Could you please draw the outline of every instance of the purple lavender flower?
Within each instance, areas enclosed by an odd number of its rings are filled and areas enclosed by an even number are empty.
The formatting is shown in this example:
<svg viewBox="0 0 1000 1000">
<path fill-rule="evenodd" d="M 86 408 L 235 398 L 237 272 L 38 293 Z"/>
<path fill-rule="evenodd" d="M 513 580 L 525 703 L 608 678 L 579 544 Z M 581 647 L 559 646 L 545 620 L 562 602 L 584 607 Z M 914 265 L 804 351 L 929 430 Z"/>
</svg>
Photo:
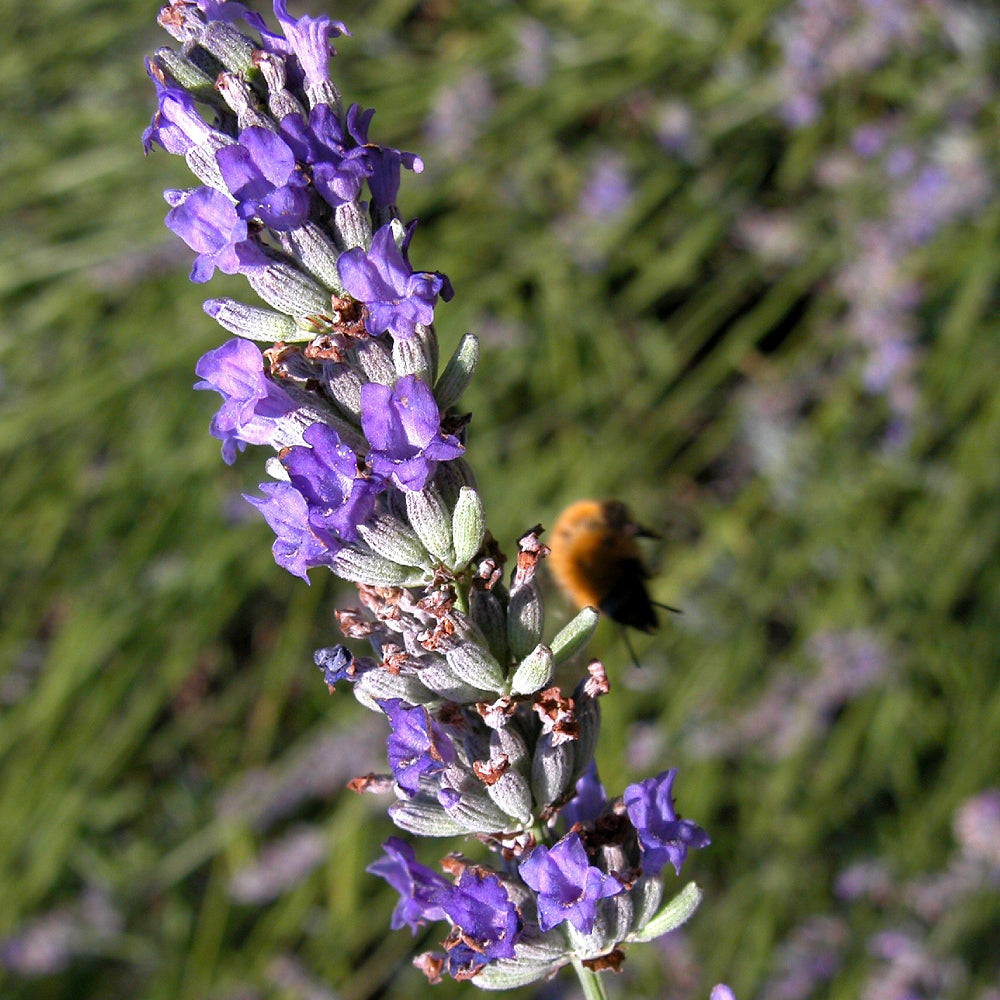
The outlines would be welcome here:
<svg viewBox="0 0 1000 1000">
<path fill-rule="evenodd" d="M 455 750 L 443 728 L 431 718 L 427 709 L 422 706 L 412 707 L 397 698 L 377 702 L 389 719 L 393 730 L 387 741 L 388 760 L 393 773 L 400 788 L 412 796 L 418 792 L 420 775 L 438 773 L 455 761 Z"/>
<path fill-rule="evenodd" d="M 265 28 L 261 32 L 264 47 L 269 51 L 285 56 L 294 55 L 307 87 L 315 88 L 330 84 L 329 59 L 335 52 L 330 45 L 330 38 L 342 35 L 351 36 L 343 22 L 330 20 L 325 14 L 316 19 L 305 15 L 297 19 L 288 14 L 286 0 L 273 0 L 273 11 L 282 29 L 284 37 L 272 33 Z"/>
<path fill-rule="evenodd" d="M 713 986 L 710 995 L 710 1000 L 735 1000 L 735 996 L 733 990 L 726 984 L 720 983 Z"/>
<path fill-rule="evenodd" d="M 193 387 L 198 390 L 209 389 L 219 392 L 223 398 L 223 404 L 212 420 L 210 431 L 212 435 L 222 441 L 222 453 L 225 463 L 233 464 L 238 450 L 242 452 L 247 444 L 272 444 L 277 422 L 295 409 L 295 404 L 284 390 L 266 377 L 262 354 L 256 346 L 248 341 L 234 338 L 204 355 L 197 363 L 194 371 L 203 379 Z"/>
<path fill-rule="evenodd" d="M 359 475 L 355 453 L 341 442 L 335 431 L 325 423 L 315 422 L 303 432 L 303 440 L 311 447 L 293 446 L 283 453 L 281 461 L 288 472 L 291 482 L 308 501 L 310 523 L 320 531 L 330 533 L 344 541 L 354 541 L 357 537 L 357 529 L 372 512 L 376 496 L 385 486 L 380 479 Z"/>
<path fill-rule="evenodd" d="M 319 649 L 314 652 L 314 662 L 323 672 L 323 679 L 328 688 L 332 692 L 337 682 L 343 680 L 353 682 L 363 673 L 372 668 L 372 661 L 368 659 L 357 660 L 352 652 L 341 644 L 337 646 Z"/>
<path fill-rule="evenodd" d="M 220 191 L 205 186 L 189 191 L 167 190 L 163 196 L 172 207 L 165 219 L 165 224 L 198 254 L 189 277 L 193 282 L 204 283 L 211 278 L 216 267 L 228 274 L 245 273 L 255 268 L 267 266 L 271 261 L 258 244 L 249 237 L 246 221 L 239 218 L 230 200 Z"/>
<path fill-rule="evenodd" d="M 417 324 L 429 325 L 433 322 L 435 302 L 439 294 L 444 301 L 450 300 L 454 292 L 446 276 L 436 273 L 414 272 L 406 256 L 406 250 L 413 227 L 408 228 L 402 249 L 396 246 L 391 225 L 386 224 L 375 233 L 369 254 L 359 247 L 344 252 L 337 261 L 339 274 L 349 295 L 367 305 L 366 328 L 373 336 L 389 331 L 394 337 L 405 340 L 414 336 Z"/>
<path fill-rule="evenodd" d="M 244 498 L 259 509 L 276 536 L 271 550 L 278 565 L 309 583 L 307 571 L 311 567 L 330 564 L 337 545 L 334 539 L 321 539 L 310 526 L 308 518 L 308 507 L 305 499 L 290 483 L 277 482 L 259 484 L 266 497 L 260 498 L 244 494 Z"/>
<path fill-rule="evenodd" d="M 395 908 L 391 920 L 392 929 L 399 929 L 405 924 L 409 925 L 413 933 L 425 922 L 445 919 L 446 915 L 442 903 L 454 889 L 453 885 L 429 868 L 417 862 L 412 846 L 397 837 L 390 837 L 383 845 L 385 856 L 367 867 L 366 871 L 385 879 L 400 895 L 400 901 Z"/>
<path fill-rule="evenodd" d="M 308 180 L 298 167 L 293 149 L 280 137 L 264 127 L 248 127 L 239 134 L 239 143 L 226 146 L 216 152 L 216 159 L 224 181 L 237 201 L 236 211 L 240 218 L 247 220 L 257 215 L 265 225 L 276 231 L 286 231 L 300 227 L 309 213 Z"/>
<path fill-rule="evenodd" d="M 470 946 L 480 962 L 515 957 L 514 944 L 521 930 L 521 923 L 517 910 L 496 875 L 473 867 L 468 867 L 463 871 L 458 884 L 442 904 L 447 915 L 461 931 L 465 943 Z"/>
<path fill-rule="evenodd" d="M 369 143 L 368 130 L 375 109 L 362 110 L 358 104 L 352 104 L 347 113 L 347 130 L 359 147 L 363 147 L 366 162 L 369 166 L 368 185 L 373 199 L 373 207 L 387 209 L 394 207 L 401 180 L 401 166 L 417 173 L 423 172 L 424 162 L 415 154 Z"/>
<path fill-rule="evenodd" d="M 187 92 L 160 82 L 151 60 L 147 58 L 145 62 L 148 74 L 156 86 L 158 106 L 149 126 L 143 133 L 142 139 L 144 151 L 147 155 L 151 151 L 153 142 L 159 143 L 168 153 L 182 155 L 206 139 L 212 130 L 198 114 L 194 100 Z"/>
<path fill-rule="evenodd" d="M 400 488 L 416 491 L 422 490 L 433 474 L 437 463 L 458 457 L 465 450 L 455 436 L 441 433 L 439 410 L 430 388 L 414 374 L 400 378 L 392 389 L 378 383 L 366 383 L 360 393 L 362 429 L 371 446 L 367 458 L 376 475 L 393 480 Z"/>
<path fill-rule="evenodd" d="M 591 760 L 590 764 L 576 783 L 574 796 L 562 809 L 560 814 L 568 829 L 578 822 L 590 822 L 596 819 L 603 811 L 607 803 L 605 791 L 598 775 L 595 761 Z"/>
<path fill-rule="evenodd" d="M 678 818 L 673 808 L 672 785 L 677 773 L 677 769 L 670 769 L 657 776 L 626 787 L 623 798 L 629 818 L 636 829 L 643 854 L 643 863 L 645 874 L 657 874 L 669 860 L 678 874 L 689 848 L 701 848 L 710 845 L 710 838 L 702 828 L 692 821 Z"/>
<path fill-rule="evenodd" d="M 265 23 L 259 14 L 250 11 L 241 3 L 236 0 L 194 0 L 197 6 L 205 16 L 206 21 L 218 21 L 235 24 L 237 20 L 241 19 L 257 29 L 264 27 Z"/>
<path fill-rule="evenodd" d="M 519 866 L 519 872 L 524 882 L 537 893 L 538 920 L 540 929 L 545 932 L 567 920 L 581 933 L 590 933 L 593 928 L 599 899 L 619 894 L 625 888 L 612 876 L 589 864 L 585 848 L 578 834 L 570 833 L 557 842 L 551 849 L 544 846 L 537 846 Z"/>
<path fill-rule="evenodd" d="M 366 150 L 361 148 L 348 149 L 346 138 L 336 112 L 325 104 L 318 104 L 311 109 L 307 123 L 298 113 L 286 115 L 281 121 L 280 132 L 299 160 L 312 166 L 313 185 L 326 202 L 335 208 L 356 201 L 360 194 L 363 182 L 371 173 L 373 168 Z"/>
</svg>

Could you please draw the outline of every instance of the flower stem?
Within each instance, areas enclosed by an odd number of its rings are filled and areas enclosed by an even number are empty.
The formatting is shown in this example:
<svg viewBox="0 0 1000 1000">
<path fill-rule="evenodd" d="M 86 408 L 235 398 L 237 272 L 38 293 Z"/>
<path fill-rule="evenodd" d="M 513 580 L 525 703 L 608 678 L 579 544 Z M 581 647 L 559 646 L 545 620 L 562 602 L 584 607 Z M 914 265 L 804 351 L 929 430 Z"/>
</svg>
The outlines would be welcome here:
<svg viewBox="0 0 1000 1000">
<path fill-rule="evenodd" d="M 580 982 L 585 1000 L 609 1000 L 602 981 L 598 975 L 585 967 L 580 959 L 574 957 L 571 962 Z"/>
</svg>

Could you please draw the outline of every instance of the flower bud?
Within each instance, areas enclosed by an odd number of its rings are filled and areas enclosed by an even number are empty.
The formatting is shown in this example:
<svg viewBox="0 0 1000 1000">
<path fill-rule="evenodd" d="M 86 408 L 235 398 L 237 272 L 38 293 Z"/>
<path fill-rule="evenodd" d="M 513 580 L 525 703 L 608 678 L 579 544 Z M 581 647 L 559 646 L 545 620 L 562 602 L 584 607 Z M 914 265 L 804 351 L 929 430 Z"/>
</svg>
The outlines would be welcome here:
<svg viewBox="0 0 1000 1000">
<path fill-rule="evenodd" d="M 359 343 L 355 349 L 357 360 L 360 366 L 369 380 L 390 387 L 396 382 L 396 376 L 390 352 L 381 340 L 374 338 L 367 338 Z"/>
<path fill-rule="evenodd" d="M 320 227 L 314 222 L 306 220 L 301 227 L 282 233 L 282 245 L 308 273 L 326 288 L 338 295 L 346 294 L 339 276 L 336 264 L 338 254 L 333 244 Z"/>
<path fill-rule="evenodd" d="M 563 663 L 583 647 L 591 638 L 596 628 L 599 618 L 598 612 L 592 607 L 585 607 L 555 636 L 551 643 L 552 652 L 557 665 Z"/>
<path fill-rule="evenodd" d="M 553 743 L 553 733 L 546 733 L 539 738 L 532 761 L 531 778 L 531 785 L 534 798 L 539 809 L 547 808 L 555 803 L 569 787 L 573 769 L 574 749 L 573 742 Z"/>
<path fill-rule="evenodd" d="M 525 657 L 516 669 L 512 677 L 511 688 L 512 693 L 518 695 L 529 695 L 541 690 L 549 684 L 554 671 L 554 659 L 550 648 L 540 644 Z"/>
<path fill-rule="evenodd" d="M 456 403 L 466 388 L 475 372 L 478 364 L 480 353 L 479 341 L 472 333 L 466 333 L 462 338 L 435 387 L 434 394 L 439 407 L 442 412 Z"/>
<path fill-rule="evenodd" d="M 417 586 L 423 579 L 423 571 L 407 566 L 402 566 L 371 551 L 365 551 L 355 547 L 344 547 L 333 557 L 333 571 L 339 576 L 352 582 L 382 587 L 402 587 Z"/>
<path fill-rule="evenodd" d="M 575 758 L 572 779 L 574 783 L 580 778 L 594 756 L 599 736 L 601 718 L 599 701 L 584 693 L 579 693 L 576 698 L 576 719 L 578 727 L 578 734 L 575 746 Z"/>
<path fill-rule="evenodd" d="M 544 625 L 544 609 L 539 588 L 532 581 L 511 591 L 508 607 L 507 619 L 508 641 L 513 659 L 519 661 L 536 648 L 542 637 Z"/>
<path fill-rule="evenodd" d="M 356 424 L 360 426 L 360 393 L 362 382 L 356 371 L 348 364 L 332 363 L 324 367 L 324 385 L 328 394 L 340 410 Z"/>
<path fill-rule="evenodd" d="M 424 686 L 444 700 L 451 701 L 457 704 L 473 704 L 477 702 L 490 700 L 495 696 L 494 692 L 461 680 L 442 658 L 435 657 L 428 662 L 422 663 L 419 669 L 419 677 Z"/>
<path fill-rule="evenodd" d="M 485 515 L 482 502 L 478 492 L 464 485 L 460 490 L 453 514 L 452 529 L 455 558 L 455 568 L 459 569 L 465 566 L 479 550 L 485 537 Z"/>
<path fill-rule="evenodd" d="M 332 312 L 330 297 L 319 285 L 292 265 L 281 262 L 275 262 L 265 267 L 249 269 L 246 273 L 248 282 L 262 299 L 278 311 L 294 317 L 327 316 Z"/>
<path fill-rule="evenodd" d="M 633 902 L 633 908 L 634 912 L 632 926 L 629 931 L 633 934 L 642 930 L 650 921 L 656 913 L 662 902 L 664 891 L 663 883 L 659 878 L 644 876 L 637 880 L 630 892 Z"/>
<path fill-rule="evenodd" d="M 414 675 L 395 674 L 384 668 L 376 668 L 364 672 L 355 680 L 354 693 L 359 703 L 374 711 L 383 712 L 377 701 L 397 698 L 411 705 L 418 705 L 424 703 L 428 696 L 427 690 Z"/>
<path fill-rule="evenodd" d="M 217 189 L 229 196 L 228 189 L 223 178 L 215 155 L 218 150 L 234 144 L 234 140 L 220 133 L 212 132 L 207 135 L 203 141 L 193 146 L 184 154 L 185 162 L 194 175 L 206 185 Z"/>
<path fill-rule="evenodd" d="M 207 299 L 203 304 L 203 310 L 226 330 L 242 338 L 272 344 L 277 341 L 289 343 L 311 340 L 313 335 L 301 330 L 290 316 L 267 309 L 248 305 L 229 298 Z"/>
<path fill-rule="evenodd" d="M 334 211 L 333 226 L 336 247 L 342 252 L 356 247 L 369 248 L 372 240 L 372 232 L 370 223 L 367 217 L 355 201 L 338 206 Z"/>
<path fill-rule="evenodd" d="M 216 57 L 231 73 L 247 75 L 254 71 L 253 59 L 254 47 L 250 40 L 237 31 L 229 24 L 221 20 L 212 19 L 205 24 L 197 43 Z"/>
<path fill-rule="evenodd" d="M 516 825 L 508 814 L 492 800 L 479 783 L 473 776 L 468 776 L 464 782 L 458 798 L 454 805 L 445 807 L 448 817 L 462 824 L 466 833 L 485 834 L 503 832 L 511 829 Z"/>
<path fill-rule="evenodd" d="M 393 362 L 396 374 L 401 377 L 405 375 L 414 375 L 427 384 L 431 382 L 430 363 L 423 344 L 415 337 L 408 339 L 400 339 L 394 340 L 392 347 Z"/>
<path fill-rule="evenodd" d="M 306 121 L 308 117 L 299 101 L 286 89 L 287 80 L 285 60 L 278 55 L 260 50 L 256 56 L 256 64 L 265 80 L 268 90 L 268 109 L 273 119 L 279 123 L 289 114 L 300 114 Z"/>
<path fill-rule="evenodd" d="M 468 833 L 467 827 L 457 820 L 450 817 L 436 800 L 421 794 L 413 798 L 397 802 L 390 806 L 388 810 L 390 817 L 397 827 L 418 836 L 437 837 L 449 837 Z"/>
<path fill-rule="evenodd" d="M 420 540 L 431 555 L 451 566 L 455 561 L 452 543 L 452 515 L 448 510 L 439 491 L 433 486 L 429 486 L 420 492 L 409 490 L 404 494 L 408 519 Z"/>
<path fill-rule="evenodd" d="M 201 100 L 213 103 L 218 102 L 218 95 L 214 87 L 214 80 L 190 59 L 168 46 L 164 46 L 154 53 L 152 61 L 172 77 L 182 88 Z"/>
<path fill-rule="evenodd" d="M 470 618 L 482 634 L 490 651 L 499 662 L 506 663 L 508 659 L 506 620 L 502 604 L 494 590 L 474 588 L 470 596 Z"/>
<path fill-rule="evenodd" d="M 505 682 L 505 675 L 502 666 L 489 652 L 470 642 L 465 642 L 448 651 L 446 657 L 450 669 L 459 679 L 476 688 L 496 694 L 502 692 Z"/>
<path fill-rule="evenodd" d="M 482 782 L 489 797 L 508 816 L 515 820 L 520 827 L 530 826 L 532 819 L 532 793 L 527 779 L 519 770 L 513 767 L 507 755 L 498 749 L 492 753 L 497 744 L 491 737 L 491 758 L 482 766 L 478 765 L 474 766 L 475 772 Z"/>
<path fill-rule="evenodd" d="M 373 551 L 396 563 L 406 566 L 429 568 L 431 563 L 429 555 L 417 536 L 409 527 L 390 515 L 385 514 L 370 519 L 367 523 L 358 526 L 358 532 Z"/>
<path fill-rule="evenodd" d="M 558 931 L 553 931 L 541 938 L 529 939 L 522 938 L 514 947 L 516 957 L 512 959 L 498 959 L 486 965 L 473 977 L 472 982 L 481 988 L 489 990 L 505 990 L 527 985 L 550 977 L 570 960 L 565 944 Z"/>
</svg>

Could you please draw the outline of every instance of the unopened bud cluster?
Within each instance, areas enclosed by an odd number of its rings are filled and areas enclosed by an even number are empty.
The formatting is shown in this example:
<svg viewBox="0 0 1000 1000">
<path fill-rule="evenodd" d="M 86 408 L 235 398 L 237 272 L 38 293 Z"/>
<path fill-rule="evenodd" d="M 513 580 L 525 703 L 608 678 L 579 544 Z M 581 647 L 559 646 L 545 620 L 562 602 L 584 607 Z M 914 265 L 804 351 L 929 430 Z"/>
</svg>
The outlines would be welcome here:
<svg viewBox="0 0 1000 1000">
<path fill-rule="evenodd" d="M 250 443 L 272 449 L 260 495 L 248 497 L 275 532 L 276 563 L 308 581 L 308 569 L 322 565 L 357 585 L 360 607 L 337 613 L 344 636 L 369 643 L 374 656 L 357 657 L 343 645 L 316 652 L 327 684 L 350 683 L 358 701 L 388 718 L 388 772 L 354 779 L 355 791 L 394 791 L 390 814 L 397 827 L 422 837 L 474 836 L 495 853 L 492 867 L 452 854 L 441 863 L 451 879 L 418 862 L 410 844 L 392 837 L 371 869 L 400 891 L 393 927 L 443 920 L 451 926 L 441 950 L 416 960 L 432 981 L 444 973 L 493 989 L 533 982 L 570 962 L 617 969 L 627 942 L 649 940 L 685 921 L 699 901 L 692 885 L 664 907 L 662 872 L 668 864 L 678 871 L 688 849 L 709 843 L 704 830 L 673 812 L 673 769 L 607 800 L 593 764 L 607 675 L 596 660 L 571 693 L 553 684 L 556 669 L 586 646 L 598 617 L 587 608 L 548 640 L 536 570 L 546 552 L 537 527 L 520 538 L 516 566 L 505 586 L 503 557 L 486 528 L 483 504 L 464 456 L 466 420 L 454 408 L 479 363 L 477 339 L 467 334 L 440 373 L 433 309 L 453 294 L 447 277 L 413 270 L 407 255 L 414 224 L 403 226 L 395 203 L 402 169 L 422 170 L 419 157 L 370 142 L 371 111 L 345 106 L 329 75 L 330 39 L 348 31 L 325 17 L 291 18 L 283 0 L 273 0 L 279 33 L 238 2 L 175 0 L 158 18 L 181 47 L 160 49 L 147 63 L 159 104 L 143 142 L 184 156 L 199 186 L 166 192 L 168 226 L 197 253 L 191 280 L 206 282 L 216 269 L 242 274 L 263 304 L 210 298 L 204 308 L 233 338 L 198 361 L 199 388 L 217 391 L 224 400 L 210 427 L 229 463 Z"/>
</svg>

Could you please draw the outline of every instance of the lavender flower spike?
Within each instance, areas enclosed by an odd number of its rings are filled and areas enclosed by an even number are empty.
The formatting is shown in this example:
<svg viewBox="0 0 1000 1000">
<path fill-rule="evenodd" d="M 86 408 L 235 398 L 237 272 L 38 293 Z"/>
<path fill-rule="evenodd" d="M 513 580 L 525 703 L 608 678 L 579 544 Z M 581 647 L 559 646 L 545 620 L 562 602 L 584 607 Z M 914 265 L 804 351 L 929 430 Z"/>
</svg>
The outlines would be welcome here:
<svg viewBox="0 0 1000 1000">
<path fill-rule="evenodd" d="M 230 465 L 248 444 L 270 450 L 259 494 L 246 497 L 275 532 L 271 551 L 278 566 L 308 582 L 313 567 L 324 567 L 356 585 L 360 607 L 339 607 L 335 617 L 347 641 L 370 644 L 371 656 L 331 643 L 313 656 L 328 690 L 347 684 L 356 700 L 385 721 L 387 767 L 349 782 L 353 791 L 395 793 L 388 815 L 398 828 L 421 837 L 467 836 L 478 854 L 494 853 L 493 865 L 453 854 L 441 861 L 443 875 L 419 863 L 409 844 L 391 837 L 369 870 L 399 891 L 391 927 L 449 924 L 441 947 L 414 960 L 432 983 L 446 974 L 488 989 L 511 989 L 543 980 L 572 964 L 589 997 L 604 995 L 593 970 L 617 969 L 627 946 L 653 940 L 685 922 L 702 897 L 693 882 L 664 903 L 661 868 L 681 865 L 689 848 L 708 845 L 707 833 L 673 811 L 671 770 L 608 798 L 593 763 L 608 675 L 596 659 L 588 663 L 586 679 L 563 691 L 553 682 L 597 626 L 591 608 L 560 629 L 546 628 L 542 590 L 533 579 L 547 551 L 535 528 L 522 535 L 508 588 L 503 555 L 489 531 L 454 407 L 479 364 L 478 340 L 466 333 L 439 376 L 436 303 L 454 294 L 443 274 L 413 271 L 407 254 L 415 223 L 404 229 L 396 205 L 402 169 L 422 170 L 420 158 L 368 141 L 373 111 L 342 103 L 330 75 L 330 39 L 346 30 L 325 16 L 292 18 L 284 0 L 273 0 L 279 34 L 236 0 L 173 0 L 160 19 L 184 50 L 159 49 L 148 65 L 158 91 L 158 112 L 143 141 L 182 155 L 203 187 L 167 192 L 167 225 L 198 253 L 190 277 L 204 283 L 218 270 L 242 275 L 267 308 L 226 297 L 207 300 L 205 310 L 232 338 L 197 361 L 198 388 L 223 397 L 210 427 Z M 220 65 L 228 113 L 220 109 L 206 70 Z"/>
</svg>

